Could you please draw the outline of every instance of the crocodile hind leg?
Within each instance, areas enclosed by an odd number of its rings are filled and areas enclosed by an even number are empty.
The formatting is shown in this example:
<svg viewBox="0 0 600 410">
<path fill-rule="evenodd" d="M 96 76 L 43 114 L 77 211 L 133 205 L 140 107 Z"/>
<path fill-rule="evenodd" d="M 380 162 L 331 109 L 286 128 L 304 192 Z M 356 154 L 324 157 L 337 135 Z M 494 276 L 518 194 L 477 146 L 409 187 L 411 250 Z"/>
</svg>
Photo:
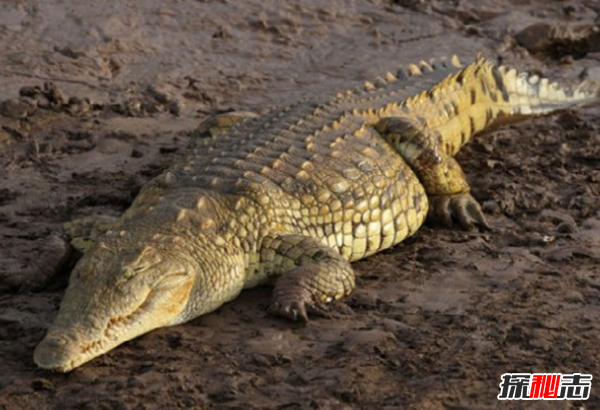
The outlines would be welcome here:
<svg viewBox="0 0 600 410">
<path fill-rule="evenodd" d="M 375 127 L 412 168 L 425 188 L 429 199 L 429 219 L 451 228 L 454 221 L 464 229 L 471 229 L 476 226 L 489 229 L 489 226 L 479 204 L 470 194 L 470 187 L 458 162 L 444 149 L 441 136 L 416 125 L 414 121 L 401 117 L 389 117 L 380 121 Z"/>
<path fill-rule="evenodd" d="M 355 283 L 355 275 L 349 262 L 345 259 L 334 249 L 325 245 L 313 237 L 292 234 L 272 236 L 264 240 L 261 253 L 261 262 L 267 272 L 277 277 L 274 287 L 270 312 L 292 320 L 307 321 L 307 312 L 314 313 L 320 313 L 324 311 L 323 304 L 340 298 L 348 294 L 353 290 Z"/>
</svg>

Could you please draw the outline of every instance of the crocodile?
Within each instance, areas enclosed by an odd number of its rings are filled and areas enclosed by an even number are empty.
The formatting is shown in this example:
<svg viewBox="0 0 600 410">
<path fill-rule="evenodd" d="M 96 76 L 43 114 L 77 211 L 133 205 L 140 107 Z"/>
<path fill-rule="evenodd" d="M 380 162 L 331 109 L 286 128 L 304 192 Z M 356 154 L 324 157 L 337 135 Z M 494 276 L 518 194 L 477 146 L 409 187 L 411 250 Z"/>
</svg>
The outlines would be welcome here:
<svg viewBox="0 0 600 410">
<path fill-rule="evenodd" d="M 350 294 L 356 283 L 351 263 L 393 246 L 415 233 L 427 218 L 449 227 L 488 229 L 489 225 L 454 156 L 474 135 L 491 126 L 598 102 L 600 94 L 597 84 L 585 81 L 573 86 L 559 85 L 539 76 L 494 63 L 481 56 L 466 66 L 455 57 L 410 65 L 366 84 L 328 96 L 303 100 L 260 117 L 228 115 L 191 149 L 186 158 L 146 184 L 125 213 L 96 234 L 73 270 L 55 321 L 34 351 L 34 361 L 39 367 L 65 373 L 133 338 L 157 328 L 180 324 L 212 311 L 235 298 L 244 289 L 267 283 L 274 285 L 269 311 L 296 321 L 307 321 L 308 315 L 327 313 L 327 303 Z"/>
</svg>

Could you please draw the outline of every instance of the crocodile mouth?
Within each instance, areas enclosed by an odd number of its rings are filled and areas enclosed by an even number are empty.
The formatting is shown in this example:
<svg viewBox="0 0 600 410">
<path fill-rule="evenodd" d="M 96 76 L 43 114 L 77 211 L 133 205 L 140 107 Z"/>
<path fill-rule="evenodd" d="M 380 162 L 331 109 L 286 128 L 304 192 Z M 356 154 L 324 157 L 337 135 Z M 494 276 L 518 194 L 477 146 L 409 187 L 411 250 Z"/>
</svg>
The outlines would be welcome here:
<svg viewBox="0 0 600 410">
<path fill-rule="evenodd" d="M 51 331 L 46 336 L 37 346 L 34 353 L 34 361 L 40 367 L 47 370 L 59 372 L 67 372 L 123 343 L 136 337 L 143 333 L 130 333 L 131 337 L 117 337 L 119 330 L 127 329 L 128 325 L 135 323 L 136 319 L 143 315 L 144 305 L 148 305 L 151 292 L 146 299 L 135 311 L 128 315 L 111 317 L 101 333 L 102 337 L 86 342 L 77 342 L 77 335 L 85 332 L 80 328 L 67 329 L 63 328 Z"/>
<path fill-rule="evenodd" d="M 119 345 L 157 328 L 179 323 L 178 317 L 185 305 L 193 284 L 193 280 L 186 280 L 170 292 L 161 292 L 165 287 L 158 286 L 150 291 L 144 300 L 129 314 L 111 316 L 101 331 L 93 331 L 98 335 L 93 338 L 84 335 L 91 331 L 80 324 L 70 327 L 61 326 L 56 328 L 51 328 L 45 338 L 39 343 L 34 352 L 34 361 L 40 368 L 57 372 L 68 372 L 81 365 L 109 351 Z"/>
</svg>

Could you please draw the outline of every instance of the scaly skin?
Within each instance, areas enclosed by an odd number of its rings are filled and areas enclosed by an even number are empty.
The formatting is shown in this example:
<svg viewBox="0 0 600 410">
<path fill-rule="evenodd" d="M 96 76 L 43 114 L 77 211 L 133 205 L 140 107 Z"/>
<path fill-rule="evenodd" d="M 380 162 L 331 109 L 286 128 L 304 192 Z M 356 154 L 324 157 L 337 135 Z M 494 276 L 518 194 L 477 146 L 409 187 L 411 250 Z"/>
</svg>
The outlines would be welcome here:
<svg viewBox="0 0 600 410">
<path fill-rule="evenodd" d="M 477 202 L 471 197 L 468 185 L 454 155 L 475 134 L 493 123 L 556 111 L 597 100 L 598 89 L 584 84 L 572 89 L 562 89 L 539 78 L 494 65 L 482 58 L 460 70 L 457 58 L 433 68 L 425 62 L 406 70 L 324 100 L 304 101 L 257 119 L 246 114 L 226 131 L 227 121 L 217 122 L 219 135 L 203 140 L 183 162 L 147 184 L 129 209 L 89 246 L 87 250 L 74 269 L 57 317 L 33 356 L 40 367 L 65 373 L 122 343 L 155 328 L 182 323 L 213 310 L 236 297 L 242 289 L 265 283 L 275 283 L 271 311 L 292 319 L 307 320 L 307 311 L 320 311 L 322 304 L 351 293 L 355 279 L 350 263 L 390 247 L 416 232 L 427 216 L 449 225 L 456 223 L 464 227 L 488 226 Z"/>
</svg>

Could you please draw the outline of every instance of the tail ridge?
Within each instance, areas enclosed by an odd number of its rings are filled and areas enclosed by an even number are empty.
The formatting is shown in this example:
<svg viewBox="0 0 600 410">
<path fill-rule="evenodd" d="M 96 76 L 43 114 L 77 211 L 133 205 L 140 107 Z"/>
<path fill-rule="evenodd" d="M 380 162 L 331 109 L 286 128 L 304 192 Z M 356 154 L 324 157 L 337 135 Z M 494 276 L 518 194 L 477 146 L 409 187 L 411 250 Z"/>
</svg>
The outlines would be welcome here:
<svg viewBox="0 0 600 410">
<path fill-rule="evenodd" d="M 447 146 L 447 152 L 453 155 L 477 133 L 493 125 L 516 122 L 530 116 L 548 115 L 555 112 L 592 104 L 600 102 L 600 86 L 592 81 L 584 81 L 574 86 L 563 86 L 532 73 L 519 71 L 502 65 L 498 66 L 480 55 L 474 63 L 462 67 L 457 71 L 450 74 L 433 87 L 405 100 L 401 105 L 410 118 L 411 114 L 420 127 L 438 133 Z"/>
<path fill-rule="evenodd" d="M 585 80 L 574 86 L 563 86 L 537 75 L 526 72 L 519 72 L 515 69 L 501 66 L 497 68 L 501 75 L 507 95 L 507 101 L 511 107 L 511 113 L 515 115 L 540 115 L 549 114 L 553 112 L 586 105 L 600 101 L 600 85 L 590 80 Z"/>
</svg>

